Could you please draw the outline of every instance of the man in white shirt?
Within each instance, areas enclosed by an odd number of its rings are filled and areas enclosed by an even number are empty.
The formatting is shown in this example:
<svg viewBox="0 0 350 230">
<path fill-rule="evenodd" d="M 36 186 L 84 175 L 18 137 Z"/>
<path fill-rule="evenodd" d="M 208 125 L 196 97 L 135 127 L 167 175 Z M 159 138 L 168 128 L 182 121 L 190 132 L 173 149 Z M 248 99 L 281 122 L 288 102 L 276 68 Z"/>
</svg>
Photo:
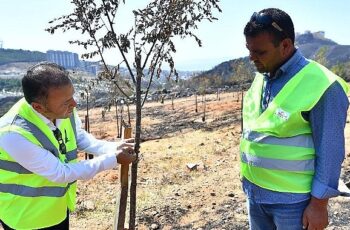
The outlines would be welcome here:
<svg viewBox="0 0 350 230">
<path fill-rule="evenodd" d="M 21 100 L 12 107 L 7 114 L 0 118 L 0 222 L 5 229 L 69 229 L 69 219 L 68 210 L 73 211 L 75 207 L 76 189 L 76 180 L 80 179 L 85 180 L 91 178 L 101 171 L 114 168 L 117 164 L 129 164 L 136 158 L 133 148 L 132 140 L 118 142 L 109 142 L 95 139 L 92 135 L 84 131 L 81 127 L 81 122 L 74 109 L 77 105 L 73 97 L 74 89 L 67 71 L 63 68 L 53 63 L 44 62 L 31 67 L 22 80 L 22 87 L 25 99 Z M 96 155 L 94 159 L 77 162 L 77 149 Z"/>
</svg>

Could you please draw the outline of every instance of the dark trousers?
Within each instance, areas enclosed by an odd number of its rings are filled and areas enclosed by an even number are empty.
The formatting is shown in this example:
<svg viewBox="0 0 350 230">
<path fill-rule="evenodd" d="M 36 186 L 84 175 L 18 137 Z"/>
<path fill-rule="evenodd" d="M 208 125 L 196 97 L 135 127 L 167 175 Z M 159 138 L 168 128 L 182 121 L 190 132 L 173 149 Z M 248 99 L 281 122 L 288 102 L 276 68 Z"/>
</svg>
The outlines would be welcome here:
<svg viewBox="0 0 350 230">
<path fill-rule="evenodd" d="M 69 230 L 69 213 L 67 213 L 67 216 L 65 220 L 64 220 L 60 223 L 56 225 L 50 227 L 44 228 L 39 229 L 41 230 Z M 0 226 L 2 225 L 4 229 L 5 230 L 15 230 L 11 228 L 5 224 L 0 220 Z"/>
</svg>

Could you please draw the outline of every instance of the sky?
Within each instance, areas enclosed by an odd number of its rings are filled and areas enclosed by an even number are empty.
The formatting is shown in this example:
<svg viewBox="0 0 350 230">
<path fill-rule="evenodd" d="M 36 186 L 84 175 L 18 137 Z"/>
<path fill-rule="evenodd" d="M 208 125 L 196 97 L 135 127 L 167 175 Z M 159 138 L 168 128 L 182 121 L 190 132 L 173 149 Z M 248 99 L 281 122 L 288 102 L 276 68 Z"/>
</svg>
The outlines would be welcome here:
<svg viewBox="0 0 350 230">
<path fill-rule="evenodd" d="M 350 45 L 350 31 L 349 27 L 350 17 L 350 2 L 345 0 L 241 0 L 221 0 L 219 4 L 223 12 L 214 14 L 219 20 L 212 23 L 206 22 L 201 23 L 196 33 L 202 41 L 203 46 L 199 47 L 193 39 L 178 39 L 175 44 L 177 51 L 174 57 L 177 70 L 208 70 L 222 62 L 249 55 L 245 45 L 245 39 L 243 35 L 243 29 L 253 12 L 266 8 L 272 7 L 279 8 L 287 12 L 292 18 L 296 32 L 302 33 L 308 30 L 312 32 L 324 31 L 326 36 L 341 45 Z M 43 30 L 49 26 L 48 22 L 53 19 L 72 12 L 73 6 L 70 0 L 0 0 L 0 39 L 3 43 L 3 48 L 12 49 L 19 49 L 45 52 L 50 49 L 74 52 L 81 54 L 85 51 L 75 45 L 68 44 L 69 40 L 82 39 L 82 34 L 69 31 L 65 33 L 58 31 L 53 35 Z M 121 5 L 118 14 L 118 25 L 121 31 L 126 30 L 132 26 L 132 10 L 142 8 L 150 2 L 149 0 L 125 0 L 125 5 Z M 117 64 L 121 60 L 119 54 L 115 51 L 107 52 L 107 60 L 109 64 Z"/>
</svg>

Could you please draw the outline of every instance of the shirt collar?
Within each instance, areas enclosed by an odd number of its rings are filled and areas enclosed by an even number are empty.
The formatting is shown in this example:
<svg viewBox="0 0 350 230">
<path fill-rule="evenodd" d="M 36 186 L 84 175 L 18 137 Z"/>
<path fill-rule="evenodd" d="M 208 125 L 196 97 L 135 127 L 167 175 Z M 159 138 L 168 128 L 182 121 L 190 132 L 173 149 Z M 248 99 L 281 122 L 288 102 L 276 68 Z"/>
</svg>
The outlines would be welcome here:
<svg viewBox="0 0 350 230">
<path fill-rule="evenodd" d="M 43 115 L 37 111 L 31 106 L 30 107 L 37 116 L 38 114 L 38 116 L 51 130 L 55 130 L 58 126 L 59 128 L 60 122 L 61 124 L 62 119 L 56 119 L 56 125 L 50 120 Z"/>
<path fill-rule="evenodd" d="M 290 71 L 290 69 L 300 61 L 303 57 L 299 49 L 296 49 L 296 50 L 292 56 L 281 66 L 278 68 L 273 78 L 269 78 L 269 74 L 266 75 L 268 80 L 272 80 L 276 79 L 280 77 L 289 71 Z"/>
</svg>

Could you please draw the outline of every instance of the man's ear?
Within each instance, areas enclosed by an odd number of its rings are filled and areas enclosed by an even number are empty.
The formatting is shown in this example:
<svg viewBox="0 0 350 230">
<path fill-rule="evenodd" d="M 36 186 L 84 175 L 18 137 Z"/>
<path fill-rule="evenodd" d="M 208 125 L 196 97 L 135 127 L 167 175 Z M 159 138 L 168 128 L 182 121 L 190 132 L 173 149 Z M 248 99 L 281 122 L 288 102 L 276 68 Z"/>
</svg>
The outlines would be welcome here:
<svg viewBox="0 0 350 230">
<path fill-rule="evenodd" d="M 287 38 L 283 40 L 282 41 L 283 55 L 285 56 L 289 56 L 293 53 L 294 49 L 294 46 L 292 40 L 289 38 Z"/>
<path fill-rule="evenodd" d="M 42 113 L 44 110 L 44 106 L 37 102 L 32 102 L 31 105 L 37 112 Z"/>
</svg>

